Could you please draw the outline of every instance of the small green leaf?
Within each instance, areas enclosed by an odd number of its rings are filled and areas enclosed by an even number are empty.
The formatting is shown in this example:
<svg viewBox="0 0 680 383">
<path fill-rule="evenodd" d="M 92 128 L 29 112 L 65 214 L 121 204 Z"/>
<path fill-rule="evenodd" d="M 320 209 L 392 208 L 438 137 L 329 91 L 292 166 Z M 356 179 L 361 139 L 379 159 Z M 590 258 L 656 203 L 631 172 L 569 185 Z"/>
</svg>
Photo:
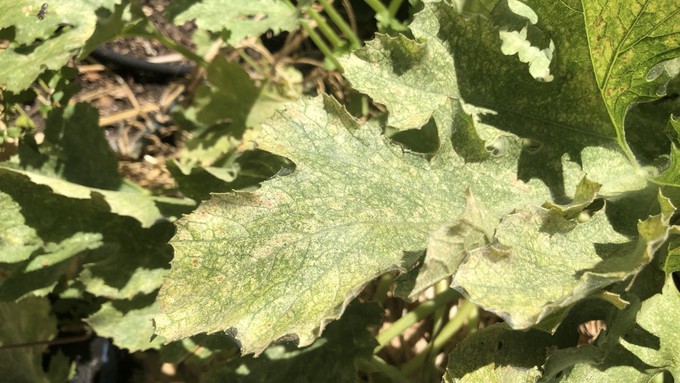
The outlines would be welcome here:
<svg viewBox="0 0 680 383">
<path fill-rule="evenodd" d="M 158 303 L 155 299 L 155 295 L 138 297 L 133 301 L 110 301 L 103 304 L 100 310 L 85 320 L 95 331 L 99 336 L 111 338 L 115 345 L 133 352 L 160 348 L 164 341 L 162 337 L 153 337 L 154 330 L 152 319 L 158 312 Z"/>
<path fill-rule="evenodd" d="M 668 247 L 668 255 L 664 265 L 664 271 L 668 274 L 680 271 L 680 238 L 676 237 L 670 240 Z"/>
<path fill-rule="evenodd" d="M 584 177 L 578 185 L 577 184 L 575 195 L 569 204 L 558 204 L 551 202 L 546 202 L 543 206 L 544 208 L 554 210 L 567 219 L 575 219 L 580 212 L 594 201 L 602 185 L 591 181 Z"/>
<path fill-rule="evenodd" d="M 170 20 L 177 24 L 181 24 L 192 19 L 196 19 L 196 25 L 201 29 L 217 32 L 225 31 L 226 36 L 225 41 L 231 45 L 235 45 L 248 37 L 257 37 L 269 30 L 277 34 L 282 31 L 290 31 L 297 26 L 298 12 L 289 2 L 281 0 L 251 0 L 247 1 L 209 0 L 198 2 L 191 0 L 180 0 L 171 2 L 166 11 Z"/>
<path fill-rule="evenodd" d="M 107 205 L 100 200 L 68 198 L 51 192 L 50 188 L 30 182 L 27 178 L 12 172 L 6 173 L 0 172 L 0 190 L 8 194 L 22 207 L 21 211 L 26 225 L 34 229 L 46 245 L 32 253 L 34 258 L 20 263 L 3 266 L 3 283 L 0 293 L 1 299 L 15 299 L 40 288 L 40 294 L 49 293 L 56 282 L 64 275 L 70 278 L 76 278 L 85 285 L 84 289 L 93 294 L 118 299 L 129 299 L 140 293 L 147 294 L 159 288 L 169 265 L 171 250 L 167 244 L 175 229 L 170 222 L 161 222 L 146 229 L 135 219 L 111 213 Z M 24 272 L 29 263 L 34 271 Z"/>
<path fill-rule="evenodd" d="M 675 319 L 680 315 L 680 293 L 674 283 L 673 278 L 669 275 L 661 293 L 654 296 L 643 302 L 636 318 L 637 323 L 633 326 L 628 326 L 629 330 L 620 340 L 620 345 L 612 350 L 600 365 L 584 364 L 577 365 L 567 373 L 562 381 L 567 382 L 602 381 L 650 382 L 654 376 L 664 370 L 669 371 L 676 380 L 680 375 L 680 362 L 677 351 L 680 347 L 680 327 Z"/>
<path fill-rule="evenodd" d="M 125 187 L 117 169 L 117 161 L 109 147 L 98 124 L 98 111 L 87 104 L 75 104 L 65 108 L 52 110 L 48 118 L 45 133 L 45 142 L 39 146 L 32 139 L 28 138 L 20 144 L 19 155 L 13 159 L 14 163 L 4 161 L 0 166 L 0 177 L 6 177 L 10 172 L 28 177 L 35 184 L 47 186 L 58 194 L 75 199 L 104 201 L 114 213 L 135 218 L 141 222 L 144 227 L 151 227 L 155 222 L 165 219 L 160 209 L 162 204 L 184 206 L 191 205 L 191 201 L 186 199 L 174 199 L 150 196 Z"/>
<path fill-rule="evenodd" d="M 676 187 L 680 186 L 680 149 L 674 142 L 671 148 L 670 163 L 666 169 L 657 177 L 654 180 L 659 183 L 664 185 L 668 185 Z M 676 134 L 680 134 L 680 119 L 673 116 L 670 116 L 669 123 L 670 126 Z"/>
<path fill-rule="evenodd" d="M 82 0 L 58 2 L 47 2 L 48 6 L 43 19 L 37 18 L 42 2 L 32 0 L 0 1 L 0 30 L 10 31 L 11 35 L 8 46 L 0 51 L 0 85 L 6 86 L 9 91 L 15 92 L 28 88 L 35 79 L 44 71 L 48 69 L 57 70 L 66 65 L 73 56 L 77 55 L 88 39 L 93 35 L 99 16 L 113 11 L 114 6 L 121 0 Z"/>
</svg>

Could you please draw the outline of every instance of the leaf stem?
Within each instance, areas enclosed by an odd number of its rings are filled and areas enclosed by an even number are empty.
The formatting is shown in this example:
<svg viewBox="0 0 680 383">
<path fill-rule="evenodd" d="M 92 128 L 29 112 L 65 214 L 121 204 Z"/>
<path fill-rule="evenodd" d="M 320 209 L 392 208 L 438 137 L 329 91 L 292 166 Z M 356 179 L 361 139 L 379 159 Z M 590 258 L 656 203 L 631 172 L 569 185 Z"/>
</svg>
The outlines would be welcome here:
<svg viewBox="0 0 680 383">
<path fill-rule="evenodd" d="M 411 382 L 404 373 L 397 368 L 389 364 L 379 357 L 374 355 L 372 359 L 368 360 L 364 359 L 357 359 L 356 361 L 357 367 L 365 371 L 370 372 L 376 372 L 380 373 L 389 378 L 391 382 L 405 383 L 409 383 Z"/>
<path fill-rule="evenodd" d="M 382 306 L 383 306 L 387 298 L 387 293 L 389 289 L 394 278 L 394 273 L 387 273 L 382 275 L 378 283 L 374 296 L 374 300 Z"/>
<path fill-rule="evenodd" d="M 378 0 L 364 0 L 365 3 L 370 7 L 378 14 L 385 14 L 389 15 L 390 14 L 387 8 Z"/>
<path fill-rule="evenodd" d="M 244 60 L 244 62 L 251 66 L 256 72 L 261 74 L 265 74 L 265 72 L 261 66 L 251 57 L 245 52 L 241 49 L 236 49 L 237 52 L 240 58 Z"/>
<path fill-rule="evenodd" d="M 374 354 L 379 352 L 384 347 L 394 338 L 398 336 L 414 324 L 422 320 L 438 308 L 443 306 L 459 298 L 459 293 L 450 288 L 445 291 L 435 296 L 432 300 L 424 302 L 416 308 L 405 315 L 395 322 L 388 328 L 376 336 L 376 340 L 378 341 L 378 345 L 374 350 Z"/>
<path fill-rule="evenodd" d="M 342 72 L 342 67 L 335 56 L 331 50 L 328 46 L 314 29 L 309 25 L 308 21 L 304 20 L 300 20 L 300 24 L 305 31 L 309 36 L 315 44 L 324 55 L 335 67 L 338 71 Z"/>
<path fill-rule="evenodd" d="M 145 31 L 144 31 L 147 35 L 147 37 L 154 38 L 164 46 L 169 49 L 177 52 L 181 54 L 187 58 L 195 62 L 197 66 L 203 67 L 207 67 L 208 63 L 200 56 L 196 54 L 190 50 L 188 48 L 169 38 L 158 31 L 151 21 L 147 21 Z"/>
<path fill-rule="evenodd" d="M 391 0 L 391 1 L 388 7 L 389 14 L 393 17 L 395 17 L 397 13 L 403 2 L 403 0 Z"/>
<path fill-rule="evenodd" d="M 444 315 L 446 314 L 446 310 L 447 306 L 446 305 L 436 308 L 433 316 L 434 318 L 434 323 L 432 332 L 433 336 L 439 333 L 444 322 Z M 445 278 L 435 284 L 435 295 L 439 295 L 448 289 L 450 285 L 449 278 Z"/>
<path fill-rule="evenodd" d="M 337 11 L 332 5 L 328 3 L 328 0 L 319 0 L 319 3 L 323 6 L 324 11 L 343 34 L 350 42 L 350 49 L 353 50 L 357 49 L 362 45 L 359 39 L 351 28 L 340 15 Z"/>
<path fill-rule="evenodd" d="M 321 16 L 318 12 L 311 7 L 308 7 L 306 10 L 310 17 L 315 21 L 323 35 L 326 37 L 335 49 L 341 48 L 344 43 L 342 40 Z"/>
<path fill-rule="evenodd" d="M 444 326 L 439 334 L 435 338 L 430 349 L 427 349 L 417 355 L 403 366 L 401 369 L 407 376 L 413 374 L 422 364 L 426 360 L 429 353 L 437 354 L 453 335 L 455 335 L 465 322 L 476 310 L 477 306 L 473 303 L 467 300 L 464 300 L 453 318 Z"/>
</svg>

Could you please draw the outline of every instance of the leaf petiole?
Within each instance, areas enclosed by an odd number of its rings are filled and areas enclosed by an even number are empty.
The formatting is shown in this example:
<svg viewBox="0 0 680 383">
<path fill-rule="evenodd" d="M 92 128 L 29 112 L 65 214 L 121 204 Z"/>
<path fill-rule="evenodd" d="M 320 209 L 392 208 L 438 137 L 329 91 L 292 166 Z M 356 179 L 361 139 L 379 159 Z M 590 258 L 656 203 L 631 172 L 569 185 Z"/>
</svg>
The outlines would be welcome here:
<svg viewBox="0 0 680 383">
<path fill-rule="evenodd" d="M 374 354 L 378 352 L 390 342 L 394 338 L 400 335 L 408 328 L 414 324 L 422 320 L 437 309 L 444 306 L 461 296 L 458 292 L 450 288 L 435 296 L 432 300 L 424 302 L 412 311 L 408 313 L 395 322 L 388 328 L 376 336 L 379 345 L 374 349 Z"/>
</svg>

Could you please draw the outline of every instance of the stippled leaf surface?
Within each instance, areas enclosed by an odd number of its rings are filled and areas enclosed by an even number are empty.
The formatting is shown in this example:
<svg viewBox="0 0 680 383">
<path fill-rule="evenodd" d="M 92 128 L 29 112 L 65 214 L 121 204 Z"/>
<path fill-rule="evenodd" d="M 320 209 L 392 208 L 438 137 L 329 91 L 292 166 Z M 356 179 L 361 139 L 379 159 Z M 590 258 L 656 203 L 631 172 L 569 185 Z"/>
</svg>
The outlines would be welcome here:
<svg viewBox="0 0 680 383">
<path fill-rule="evenodd" d="M 458 221 L 451 225 L 444 225 L 431 233 L 427 245 L 427 254 L 420 266 L 399 277 L 396 281 L 395 295 L 413 300 L 426 289 L 435 283 L 454 274 L 471 250 L 485 246 L 493 237 L 497 220 L 487 209 L 479 203 L 469 190 L 466 194 L 465 209 Z"/>
<path fill-rule="evenodd" d="M 492 141 L 501 140 L 503 148 L 486 163 L 466 164 L 449 145 L 444 145 L 438 158 L 430 162 L 419 156 L 405 153 L 381 136 L 379 130 L 370 125 L 360 126 L 331 98 L 316 98 L 295 103 L 265 124 L 257 142 L 259 148 L 287 157 L 296 164 L 293 174 L 270 179 L 256 192 L 215 195 L 195 212 L 178 221 L 178 233 L 171 242 L 176 251 L 172 269 L 160 293 L 162 315 L 156 318 L 158 333 L 171 340 L 202 332 L 231 330 L 242 345 L 245 353 L 262 351 L 270 343 L 284 336 L 297 336 L 301 346 L 310 344 L 328 320 L 339 316 L 345 305 L 369 281 L 386 271 L 412 266 L 415 257 L 426 247 L 430 232 L 458 216 L 464 208 L 464 192 L 468 187 L 496 217 L 508 213 L 516 206 L 543 203 L 548 191 L 540 182 L 525 183 L 516 179 L 516 161 L 521 145 L 518 139 L 489 128 L 486 132 Z"/>
<path fill-rule="evenodd" d="M 402 35 L 394 37 L 379 35 L 351 55 L 340 60 L 345 70 L 343 74 L 352 84 L 355 89 L 370 95 L 376 101 L 385 105 L 390 112 L 387 124 L 400 130 L 420 128 L 432 117 L 435 110 L 446 103 L 449 98 L 457 98 L 459 95 L 452 56 L 443 44 L 434 36 L 429 35 L 429 30 L 419 34 L 415 31 L 416 37 L 427 39 L 426 45 L 412 40 Z"/>
<path fill-rule="evenodd" d="M 173 22 L 180 24 L 190 20 L 195 19 L 199 28 L 215 32 L 224 32 L 226 42 L 232 45 L 237 44 L 247 37 L 256 37 L 271 29 L 275 33 L 291 30 L 297 26 L 298 12 L 289 2 L 278 0 L 256 0 L 246 1 L 212 0 L 198 2 L 191 0 L 173 1 L 166 11 Z"/>
<path fill-rule="evenodd" d="M 9 195 L 0 192 L 0 224 L 2 227 L 0 230 L 0 263 L 13 263 L 23 261 L 29 258 L 35 250 L 39 249 L 42 243 L 35 230 L 25 225 L 25 221 L 21 213 L 21 208 Z"/>
<path fill-rule="evenodd" d="M 58 70 L 74 56 L 80 53 L 86 42 L 93 34 L 99 17 L 113 12 L 114 5 L 120 3 L 120 0 L 85 0 L 54 2 L 45 2 L 29 0 L 8 1 L 0 1 L 0 28 L 3 32 L 2 39 L 6 39 L 9 43 L 6 49 L 0 49 L 0 85 L 6 86 L 8 90 L 16 92 L 27 88 L 44 71 L 48 69 Z M 43 3 L 48 5 L 42 19 L 37 16 Z"/>
<path fill-rule="evenodd" d="M 627 244 L 628 239 L 612 229 L 603 213 L 597 214 L 585 223 L 577 223 L 564 219 L 556 213 L 541 210 L 533 211 L 518 211 L 505 218 L 498 227 L 492 244 L 471 251 L 468 258 L 456 272 L 453 283 L 454 287 L 461 289 L 475 302 L 501 316 L 514 328 L 528 328 L 555 311 L 565 307 L 601 288 L 618 280 L 624 275 L 613 270 L 609 273 L 597 270 L 596 266 L 603 260 L 619 257 L 623 258 L 634 251 L 634 246 Z"/>
</svg>

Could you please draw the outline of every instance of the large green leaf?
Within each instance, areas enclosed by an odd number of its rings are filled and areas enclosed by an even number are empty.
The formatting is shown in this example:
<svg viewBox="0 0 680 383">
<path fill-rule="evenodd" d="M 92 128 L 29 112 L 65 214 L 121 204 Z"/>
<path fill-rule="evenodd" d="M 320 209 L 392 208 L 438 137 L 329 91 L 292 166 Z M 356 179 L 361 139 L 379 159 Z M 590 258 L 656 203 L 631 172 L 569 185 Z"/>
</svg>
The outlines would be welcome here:
<svg viewBox="0 0 680 383">
<path fill-rule="evenodd" d="M 255 128 L 264 120 L 269 117 L 288 99 L 276 92 L 267 84 L 258 87 L 238 63 L 229 62 L 223 57 L 218 57 L 207 67 L 207 83 L 197 90 L 191 107 L 184 111 L 181 116 L 184 125 L 191 128 L 194 136 L 187 144 L 187 148 L 180 159 L 183 168 L 190 166 L 201 166 L 227 182 L 233 181 L 235 175 L 219 177 L 218 167 L 213 168 L 209 167 L 219 161 L 224 163 L 224 156 L 241 144 L 240 140 L 247 128 Z"/>
<path fill-rule="evenodd" d="M 624 236 L 616 232 L 603 212 L 598 213 L 583 223 L 562 217 L 557 210 L 518 211 L 506 217 L 497 228 L 492 244 L 472 250 L 456 272 L 452 285 L 462 290 L 477 304 L 500 315 L 514 328 L 526 328 L 607 286 L 637 273 L 652 260 L 653 256 L 669 236 L 669 220 L 675 209 L 666 198 L 660 195 L 659 200 L 662 212 L 638 224 L 639 240 L 631 242 Z"/>
<path fill-rule="evenodd" d="M 414 257 L 426 246 L 429 233 L 462 212 L 467 186 L 498 218 L 516 206 L 542 203 L 548 194 L 546 188 L 538 182 L 524 183 L 515 179 L 516 161 L 521 146 L 518 139 L 489 128 L 486 132 L 494 145 L 502 147 L 485 163 L 467 164 L 453 152 L 449 143 L 431 163 L 419 156 L 405 153 L 382 137 L 372 125 L 360 126 L 331 98 L 317 98 L 296 103 L 265 124 L 257 143 L 259 148 L 290 158 L 296 167 L 292 175 L 276 177 L 268 181 L 257 192 L 216 195 L 192 214 L 178 221 L 178 232 L 172 242 L 176 252 L 171 272 L 160 293 L 163 314 L 156 319 L 159 334 L 171 340 L 198 333 L 233 329 L 245 352 L 260 352 L 270 343 L 284 336 L 297 335 L 301 346 L 310 344 L 328 320 L 339 316 L 346 304 L 373 278 L 387 271 L 412 266 Z"/>
<path fill-rule="evenodd" d="M 43 2 L 28 0 L 2 0 L 0 4 L 0 29 L 3 33 L 0 38 L 9 42 L 8 48 L 0 50 L 0 85 L 6 86 L 7 90 L 16 92 L 26 88 L 44 71 L 48 69 L 58 70 L 83 48 L 86 42 L 93 34 L 99 17 L 104 18 L 113 11 L 114 6 L 121 0 L 81 0 L 62 2 L 45 2 L 47 9 L 42 20 L 37 15 Z"/>
<path fill-rule="evenodd" d="M 193 0 L 179 0 L 171 3 L 167 10 L 170 19 L 178 24 L 194 19 L 198 28 L 218 32 L 225 31 L 226 36 L 225 41 L 234 46 L 247 37 L 255 37 L 259 36 L 268 30 L 278 33 L 282 31 L 289 31 L 297 26 L 298 11 L 288 2 L 281 0 L 253 0 L 245 1 L 211 0 L 197 2 Z"/>
<path fill-rule="evenodd" d="M 662 88 L 670 78 L 666 72 L 658 71 L 652 74 L 651 70 L 664 61 L 680 57 L 680 4 L 673 0 L 647 0 L 636 4 L 620 1 L 603 3 L 582 1 L 580 7 L 585 25 L 585 30 L 579 34 L 587 36 L 589 52 L 599 91 L 622 144 L 625 138 L 623 121 L 630 105 L 636 102 L 657 99 L 666 91 Z"/>
<path fill-rule="evenodd" d="M 453 283 L 454 287 L 462 290 L 477 304 L 500 315 L 514 328 L 527 328 L 537 323 L 551 313 L 565 307 L 626 275 L 625 268 L 620 272 L 597 271 L 595 267 L 602 261 L 618 256 L 626 260 L 626 256 L 634 250 L 626 238 L 612 229 L 603 213 L 599 213 L 585 223 L 578 223 L 564 219 L 556 213 L 541 210 L 531 211 L 518 211 L 505 218 L 498 227 L 492 244 L 471 251 L 467 260 L 458 268 Z"/>
</svg>

